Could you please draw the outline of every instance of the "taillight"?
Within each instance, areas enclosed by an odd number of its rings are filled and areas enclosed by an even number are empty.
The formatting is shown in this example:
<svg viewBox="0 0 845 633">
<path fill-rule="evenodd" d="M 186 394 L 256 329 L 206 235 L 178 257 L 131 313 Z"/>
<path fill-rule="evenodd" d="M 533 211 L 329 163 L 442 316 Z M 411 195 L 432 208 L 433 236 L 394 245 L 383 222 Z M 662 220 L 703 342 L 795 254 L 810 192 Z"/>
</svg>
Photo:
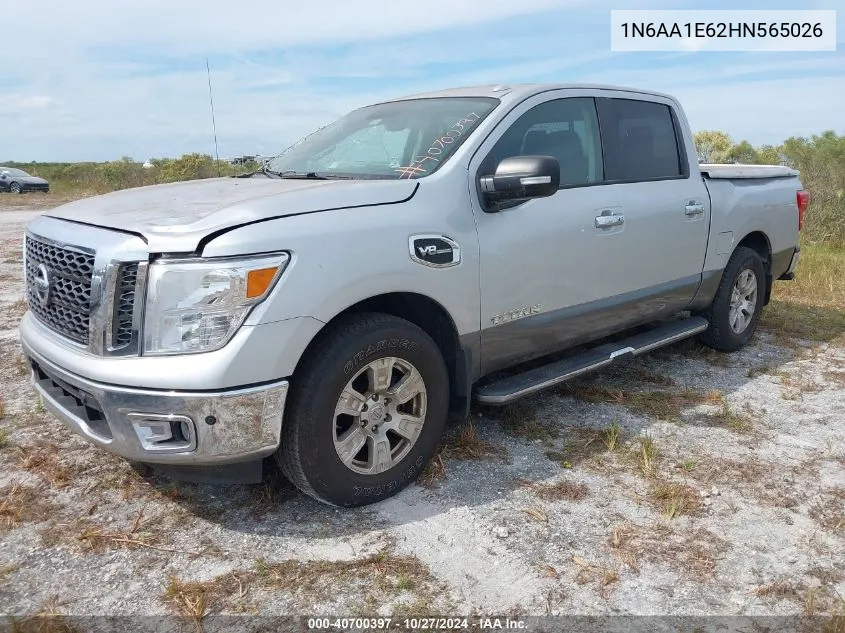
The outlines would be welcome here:
<svg viewBox="0 0 845 633">
<path fill-rule="evenodd" d="M 803 190 L 799 190 L 797 194 L 798 222 L 798 230 L 800 231 L 803 226 L 804 216 L 810 200 L 810 192 Z"/>
</svg>

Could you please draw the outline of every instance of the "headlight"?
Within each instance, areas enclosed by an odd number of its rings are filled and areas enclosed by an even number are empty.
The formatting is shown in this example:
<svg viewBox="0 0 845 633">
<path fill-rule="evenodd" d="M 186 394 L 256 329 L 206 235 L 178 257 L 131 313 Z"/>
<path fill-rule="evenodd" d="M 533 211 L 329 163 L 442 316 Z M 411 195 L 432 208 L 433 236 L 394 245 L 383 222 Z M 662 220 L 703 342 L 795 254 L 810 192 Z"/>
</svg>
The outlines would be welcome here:
<svg viewBox="0 0 845 633">
<path fill-rule="evenodd" d="M 218 349 L 225 345 L 239 328 L 253 306 L 262 301 L 267 296 L 289 261 L 289 255 L 284 253 L 245 258 L 159 260 L 150 265 L 144 327 L 144 354 L 177 354 L 206 352 Z"/>
</svg>

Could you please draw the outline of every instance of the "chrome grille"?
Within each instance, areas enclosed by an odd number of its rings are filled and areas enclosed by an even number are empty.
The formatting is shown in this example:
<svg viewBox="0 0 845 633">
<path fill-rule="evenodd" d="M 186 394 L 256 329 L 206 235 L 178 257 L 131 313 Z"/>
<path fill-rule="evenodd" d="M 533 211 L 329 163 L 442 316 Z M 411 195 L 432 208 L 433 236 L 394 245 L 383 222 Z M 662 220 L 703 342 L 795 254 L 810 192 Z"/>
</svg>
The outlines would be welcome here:
<svg viewBox="0 0 845 633">
<path fill-rule="evenodd" d="M 119 350 L 128 347 L 133 341 L 133 319 L 138 273 L 138 263 L 133 263 L 121 265 L 115 295 L 115 310 L 113 322 L 114 328 L 112 342 L 112 350 Z"/>
<path fill-rule="evenodd" d="M 25 243 L 26 261 L 26 295 L 29 309 L 41 322 L 62 335 L 84 345 L 88 345 L 91 289 L 91 283 L 95 260 L 94 253 L 40 241 L 27 235 Z M 51 280 L 49 300 L 45 305 L 40 301 L 37 292 L 36 280 L 41 264 L 45 267 Z"/>
</svg>

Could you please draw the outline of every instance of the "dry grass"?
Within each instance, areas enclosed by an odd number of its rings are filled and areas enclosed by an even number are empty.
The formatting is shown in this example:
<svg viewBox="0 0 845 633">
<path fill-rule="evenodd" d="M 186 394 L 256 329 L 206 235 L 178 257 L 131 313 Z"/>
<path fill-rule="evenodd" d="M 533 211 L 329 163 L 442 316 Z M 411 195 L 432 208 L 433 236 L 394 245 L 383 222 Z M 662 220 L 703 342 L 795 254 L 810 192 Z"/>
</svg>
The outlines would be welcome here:
<svg viewBox="0 0 845 633">
<path fill-rule="evenodd" d="M 10 447 L 9 434 L 7 429 L 3 428 L 4 429 L 0 429 L 0 450 Z"/>
<path fill-rule="evenodd" d="M 571 383 L 563 386 L 558 390 L 560 394 L 590 403 L 607 403 L 623 406 L 635 414 L 657 418 L 668 421 L 679 421 L 683 410 L 706 402 L 706 397 L 692 389 L 686 388 L 671 390 L 660 390 L 636 392 L 610 388 L 591 384 Z"/>
<path fill-rule="evenodd" d="M 756 367 L 752 367 L 747 370 L 746 375 L 749 378 L 755 378 L 762 375 L 773 375 L 777 370 L 773 366 L 766 364 L 768 365 L 764 365 Z"/>
<path fill-rule="evenodd" d="M 120 549 L 145 549 L 170 553 L 194 553 L 161 546 L 159 535 L 149 529 L 150 525 L 158 520 L 145 521 L 143 510 L 139 510 L 130 526 L 123 530 L 106 527 L 86 517 L 79 517 L 68 522 L 56 522 L 40 532 L 42 543 L 48 547 L 54 547 L 60 544 L 65 544 L 82 553 L 102 553 L 109 550 Z"/>
<path fill-rule="evenodd" d="M 19 457 L 18 466 L 22 469 L 34 474 L 55 488 L 65 488 L 76 478 L 84 473 L 85 467 L 73 464 L 62 458 L 63 452 L 56 443 L 38 439 L 34 444 L 16 446 Z"/>
<path fill-rule="evenodd" d="M 6 414 L 5 400 L 3 398 L 1 394 L 0 396 L 0 420 L 2 420 L 5 418 Z"/>
<path fill-rule="evenodd" d="M 512 437 L 532 441 L 538 440 L 547 443 L 559 437 L 559 430 L 550 424 L 539 421 L 535 409 L 524 401 L 520 401 L 497 409 L 486 408 L 490 417 L 500 420 L 504 433 Z"/>
<path fill-rule="evenodd" d="M 567 501 L 572 502 L 582 500 L 588 496 L 589 488 L 584 484 L 566 480 L 554 483 L 542 483 L 519 479 L 516 483 L 520 486 L 529 489 L 541 499 L 549 501 Z"/>
<path fill-rule="evenodd" d="M 784 371 L 779 371 L 772 375 L 776 375 L 780 380 L 781 386 L 781 396 L 786 400 L 797 400 L 802 399 L 805 394 L 821 391 L 822 386 L 802 377 L 797 377 Z"/>
<path fill-rule="evenodd" d="M 617 569 L 608 565 L 594 563 L 590 563 L 582 557 L 578 556 L 573 556 L 572 562 L 578 567 L 578 571 L 574 579 L 577 584 L 588 584 L 595 581 L 601 588 L 605 588 L 619 581 L 619 573 Z"/>
<path fill-rule="evenodd" d="M 845 633 L 845 599 L 837 592 L 836 588 L 830 585 L 821 585 L 823 586 L 809 588 L 803 594 L 803 614 L 807 617 L 816 617 L 820 616 L 824 618 L 819 622 L 821 626 L 817 629 L 822 633 Z"/>
<path fill-rule="evenodd" d="M 195 621 L 201 631 L 201 621 L 208 613 L 209 606 L 231 596 L 237 595 L 243 598 L 244 592 L 241 574 L 230 573 L 216 578 L 209 582 L 184 582 L 174 575 L 170 575 L 162 598 L 168 603 L 173 606 L 178 613 Z"/>
<path fill-rule="evenodd" d="M 845 580 L 845 570 L 841 570 L 836 568 L 828 568 L 817 566 L 808 570 L 808 575 L 809 575 L 817 579 L 824 585 L 831 584 L 835 584 Z"/>
<path fill-rule="evenodd" d="M 701 507 L 700 495 L 689 486 L 678 482 L 656 481 L 650 485 L 648 492 L 647 499 L 662 512 L 667 519 L 673 519 L 683 515 L 694 515 L 699 514 Z"/>
<path fill-rule="evenodd" d="M 845 269 L 845 249 L 816 244 L 802 244 L 801 258 L 793 281 L 775 283 L 770 304 L 763 310 L 760 327 L 771 332 L 779 343 L 789 345 L 795 339 L 818 342 L 845 341 L 845 277 L 840 272 Z"/>
<path fill-rule="evenodd" d="M 537 522 L 546 523 L 549 521 L 549 516 L 543 509 L 534 507 L 529 507 L 527 508 L 523 508 L 522 512 Z"/>
<path fill-rule="evenodd" d="M 57 599 L 51 599 L 42 606 L 36 614 L 22 618 L 9 617 L 10 633 L 82 633 L 81 629 L 77 628 L 60 613 Z"/>
<path fill-rule="evenodd" d="M 773 299 L 801 304 L 845 309 L 845 280 L 841 273 L 845 266 L 845 249 L 819 244 L 802 243 L 801 248 L 801 256 L 796 272 L 796 278 L 792 281 L 775 283 L 773 289 Z"/>
<path fill-rule="evenodd" d="M 715 390 L 702 394 L 691 388 L 634 392 L 594 385 L 565 385 L 561 390 L 562 394 L 591 403 L 608 403 L 623 406 L 633 413 L 672 422 L 680 421 L 685 410 L 701 405 L 707 405 L 719 407 L 710 417 L 715 422 L 737 432 L 747 433 L 753 429 L 753 421 L 747 416 L 732 411 L 723 393 Z M 605 436 L 610 439 L 615 446 L 615 438 Z M 605 433 L 613 433 L 611 429 Z"/>
<path fill-rule="evenodd" d="M 783 580 L 779 580 L 772 583 L 758 587 L 752 593 L 758 597 L 762 598 L 770 602 L 777 602 L 783 600 L 800 601 L 805 587 L 802 583 L 797 583 L 793 581 Z"/>
<path fill-rule="evenodd" d="M 560 449 L 547 451 L 545 454 L 548 459 L 559 464 L 563 469 L 571 469 L 582 463 L 595 461 L 596 457 L 609 450 L 606 444 L 605 432 L 588 429 L 570 429 Z"/>
<path fill-rule="evenodd" d="M 22 484 L 17 481 L 0 488 L 0 533 L 16 528 L 19 524 L 42 522 L 48 520 L 55 508 L 52 504 L 45 500 L 45 494 L 43 490 L 37 487 Z"/>
<path fill-rule="evenodd" d="M 647 434 L 638 438 L 638 443 L 634 450 L 636 457 L 639 471 L 647 478 L 655 476 L 657 467 L 658 450 L 651 436 Z"/>
<path fill-rule="evenodd" d="M 624 370 L 626 377 L 639 381 L 646 382 L 662 386 L 669 387 L 676 386 L 676 381 L 672 378 L 656 372 L 640 365 L 635 365 Z"/>
<path fill-rule="evenodd" d="M 331 600 L 337 586 L 343 586 L 346 590 L 357 591 L 363 603 L 374 602 L 374 597 L 396 596 L 415 588 L 419 599 L 430 600 L 440 589 L 427 567 L 415 557 L 395 555 L 390 548 L 362 559 L 343 561 L 309 561 L 289 560 L 271 564 L 258 558 L 253 569 L 228 573 L 204 582 L 187 582 L 175 576 L 170 576 L 162 598 L 179 614 L 191 618 L 200 626 L 203 618 L 208 614 L 232 611 L 233 604 L 243 599 L 252 588 L 282 594 L 294 599 L 307 599 L 311 605 L 316 601 Z"/>
<path fill-rule="evenodd" d="M 738 433 L 750 433 L 754 428 L 754 422 L 749 416 L 735 412 L 730 406 L 726 397 L 724 394 L 720 394 L 718 401 L 719 410 L 713 415 L 709 417 L 720 424 Z"/>
<path fill-rule="evenodd" d="M 832 532 L 845 534 L 845 487 L 839 487 L 826 492 L 824 500 L 813 505 L 809 510 L 809 515 L 823 528 Z"/>
<path fill-rule="evenodd" d="M 455 433 L 447 436 L 442 453 L 447 457 L 463 460 L 477 460 L 489 457 L 502 457 L 507 453 L 503 447 L 494 445 L 481 439 L 472 421 L 468 420 L 466 424 L 462 425 Z"/>
<path fill-rule="evenodd" d="M 621 434 L 621 427 L 618 422 L 614 422 L 613 424 L 602 432 L 602 439 L 608 451 L 612 452 L 616 450 Z"/>
<path fill-rule="evenodd" d="M 729 550 L 730 544 L 703 528 L 680 530 L 663 523 L 657 523 L 649 527 L 623 523 L 612 528 L 608 543 L 616 555 L 633 567 L 640 561 L 662 565 L 676 571 L 682 576 L 701 580 L 714 574 L 718 558 Z"/>
<path fill-rule="evenodd" d="M 298 491 L 282 473 L 278 467 L 274 467 L 270 471 L 265 473 L 260 484 L 251 486 L 247 504 L 253 516 L 259 519 L 263 517 L 267 512 L 279 509 L 282 504 L 299 496 Z"/>
<path fill-rule="evenodd" d="M 659 358 L 671 359 L 673 354 L 679 354 L 686 358 L 701 360 L 709 364 L 724 367 L 730 367 L 732 358 L 730 354 L 721 352 L 701 344 L 695 338 L 688 338 L 672 346 L 657 350 L 654 354 Z"/>
<path fill-rule="evenodd" d="M 762 461 L 753 457 L 742 460 L 719 458 L 701 462 L 684 474 L 686 477 L 705 487 L 717 485 L 741 494 L 745 497 L 768 506 L 782 508 L 790 508 L 798 506 L 800 501 L 793 485 L 784 481 L 783 477 L 784 469 L 782 465 Z"/>
<path fill-rule="evenodd" d="M 445 478 L 447 470 L 445 461 L 449 459 L 468 460 L 477 460 L 489 458 L 504 458 L 508 454 L 503 447 L 493 445 L 481 439 L 472 421 L 468 419 L 466 423 L 458 428 L 448 429 L 438 451 L 417 480 L 418 485 L 430 488 Z"/>
</svg>

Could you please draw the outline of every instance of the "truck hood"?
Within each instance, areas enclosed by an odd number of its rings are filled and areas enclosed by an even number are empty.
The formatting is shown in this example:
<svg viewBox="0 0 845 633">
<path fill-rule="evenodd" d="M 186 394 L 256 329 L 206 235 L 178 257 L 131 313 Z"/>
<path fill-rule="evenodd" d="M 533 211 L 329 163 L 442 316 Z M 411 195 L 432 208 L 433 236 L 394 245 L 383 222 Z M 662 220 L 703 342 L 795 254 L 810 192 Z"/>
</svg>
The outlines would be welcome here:
<svg viewBox="0 0 845 633">
<path fill-rule="evenodd" d="M 75 201 L 46 212 L 46 216 L 138 234 L 146 240 L 151 252 L 194 252 L 201 240 L 209 235 L 245 224 L 287 216 L 351 207 L 399 203 L 410 198 L 416 190 L 416 183 L 406 180 L 327 180 L 279 179 L 258 175 L 251 178 L 219 178 L 189 181 L 129 189 Z"/>
</svg>

